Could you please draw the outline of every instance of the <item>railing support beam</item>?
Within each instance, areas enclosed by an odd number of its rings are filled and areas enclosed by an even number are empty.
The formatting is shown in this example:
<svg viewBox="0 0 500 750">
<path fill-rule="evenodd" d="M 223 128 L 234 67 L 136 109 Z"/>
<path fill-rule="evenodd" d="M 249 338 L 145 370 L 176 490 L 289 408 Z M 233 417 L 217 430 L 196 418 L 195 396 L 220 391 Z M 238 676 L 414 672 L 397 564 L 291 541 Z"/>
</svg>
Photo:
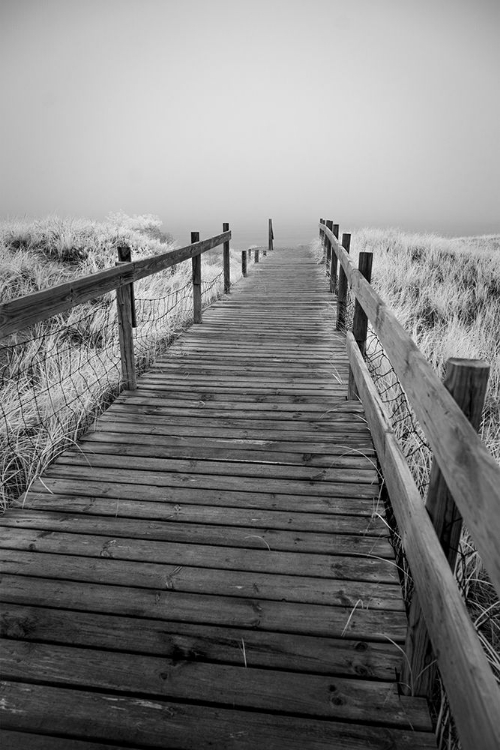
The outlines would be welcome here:
<svg viewBox="0 0 500 750">
<path fill-rule="evenodd" d="M 126 390 L 136 390 L 137 386 L 136 378 L 133 330 L 136 326 L 135 303 L 133 284 L 132 283 L 116 288 L 117 315 L 121 363 L 122 384 Z M 118 254 L 119 260 L 116 264 L 117 266 L 131 262 L 131 249 L 127 246 L 122 246 L 118 248 Z"/>
<path fill-rule="evenodd" d="M 194 323 L 202 323 L 202 304 L 201 281 L 201 254 L 192 257 L 192 272 L 193 294 L 193 319 Z M 199 241 L 199 232 L 191 232 L 191 245 Z"/>
<path fill-rule="evenodd" d="M 224 293 L 229 295 L 231 286 L 230 275 L 230 245 L 229 241 L 223 243 L 223 265 L 224 287 Z M 223 232 L 229 231 L 229 223 L 223 223 Z"/>
<path fill-rule="evenodd" d="M 365 359 L 366 351 L 366 344 L 368 325 L 368 319 L 366 314 L 356 298 L 355 305 L 353 323 L 353 334 L 362 355 Z M 370 283 L 371 279 L 373 258 L 373 253 L 369 252 L 361 252 L 359 255 L 358 269 L 365 279 Z M 359 396 L 351 366 L 349 368 L 348 391 L 348 399 L 353 400 L 360 397 Z"/>
<path fill-rule="evenodd" d="M 346 320 L 346 311 L 348 288 L 348 283 L 346 273 L 341 265 L 339 274 L 338 289 L 337 318 L 336 330 L 345 330 Z M 342 238 L 342 246 L 348 254 L 350 249 L 351 235 L 350 233 L 343 233 Z"/>
</svg>

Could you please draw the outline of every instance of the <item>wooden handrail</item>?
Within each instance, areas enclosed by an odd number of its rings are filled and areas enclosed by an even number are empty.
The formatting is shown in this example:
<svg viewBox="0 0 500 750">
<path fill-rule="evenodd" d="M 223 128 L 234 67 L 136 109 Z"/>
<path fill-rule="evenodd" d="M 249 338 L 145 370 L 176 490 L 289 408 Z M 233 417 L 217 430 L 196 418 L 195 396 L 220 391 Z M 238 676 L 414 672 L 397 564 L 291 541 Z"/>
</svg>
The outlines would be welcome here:
<svg viewBox="0 0 500 750">
<path fill-rule="evenodd" d="M 218 235 L 160 255 L 128 263 L 58 285 L 54 287 L 19 298 L 0 305 L 0 339 L 26 327 L 32 325 L 87 301 L 173 266 L 181 262 L 199 255 L 231 239 L 231 232 L 227 231 Z"/>
<path fill-rule="evenodd" d="M 339 244 L 334 234 L 322 222 L 320 229 L 328 238 L 344 270 L 356 298 L 365 312 L 384 348 L 424 431 L 449 489 L 462 515 L 496 591 L 500 596 L 500 556 L 497 551 L 500 535 L 500 468 L 463 413 L 416 345 L 381 298 L 353 264 L 349 256 Z"/>
<path fill-rule="evenodd" d="M 500 691 L 470 619 L 452 571 L 395 435 L 392 429 L 377 391 L 353 334 L 347 332 L 348 356 L 392 502 L 404 548 L 410 564 L 420 602 L 464 750 L 495 750 L 500 747 Z M 411 682 L 420 675 L 410 675 Z"/>
</svg>

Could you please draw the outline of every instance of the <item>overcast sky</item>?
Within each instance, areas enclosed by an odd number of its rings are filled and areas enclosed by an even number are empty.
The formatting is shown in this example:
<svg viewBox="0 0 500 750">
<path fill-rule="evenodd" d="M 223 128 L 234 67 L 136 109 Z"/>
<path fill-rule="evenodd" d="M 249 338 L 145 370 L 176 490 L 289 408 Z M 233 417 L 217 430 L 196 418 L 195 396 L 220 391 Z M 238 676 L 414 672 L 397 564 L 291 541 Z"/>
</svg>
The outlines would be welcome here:
<svg viewBox="0 0 500 750">
<path fill-rule="evenodd" d="M 500 232 L 500 0 L 0 0 L 0 77 L 2 113 L 0 120 L 0 216 L 57 214 L 101 218 L 111 211 L 158 214 L 167 230 L 199 229 L 203 236 L 217 232 L 224 220 L 235 230 L 266 226 L 268 216 L 274 218 L 277 233 L 314 233 L 318 217 L 331 218 L 346 230 L 364 226 L 391 226 L 456 235 Z"/>
</svg>

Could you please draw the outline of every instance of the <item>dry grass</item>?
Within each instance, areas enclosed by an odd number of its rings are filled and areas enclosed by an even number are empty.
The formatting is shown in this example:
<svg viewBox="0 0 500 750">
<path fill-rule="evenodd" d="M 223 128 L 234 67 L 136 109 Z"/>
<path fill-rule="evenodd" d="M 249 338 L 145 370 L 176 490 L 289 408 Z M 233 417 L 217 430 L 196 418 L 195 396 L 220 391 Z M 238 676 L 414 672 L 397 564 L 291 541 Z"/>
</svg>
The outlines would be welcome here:
<svg viewBox="0 0 500 750">
<path fill-rule="evenodd" d="M 0 343 L 0 478 L 1 482 L 0 501 L 2 506 L 21 494 L 56 456 L 74 442 L 120 390 L 120 367 L 114 294 L 108 294 L 13 335 Z M 114 265 L 119 244 L 130 244 L 134 258 L 146 257 L 172 249 L 175 245 L 168 236 L 161 233 L 159 220 L 154 217 L 129 217 L 118 213 L 102 223 L 83 220 L 64 220 L 54 217 L 35 222 L 13 221 L 0 224 L 0 301 L 4 302 Z M 184 263 L 140 281 L 135 286 L 139 324 L 135 336 L 138 369 L 143 370 L 192 317 L 191 286 L 191 263 Z M 221 266 L 214 253 L 208 253 L 202 258 L 203 300 L 204 306 L 222 293 Z M 238 278 L 239 264 L 232 263 L 232 279 Z"/>
</svg>

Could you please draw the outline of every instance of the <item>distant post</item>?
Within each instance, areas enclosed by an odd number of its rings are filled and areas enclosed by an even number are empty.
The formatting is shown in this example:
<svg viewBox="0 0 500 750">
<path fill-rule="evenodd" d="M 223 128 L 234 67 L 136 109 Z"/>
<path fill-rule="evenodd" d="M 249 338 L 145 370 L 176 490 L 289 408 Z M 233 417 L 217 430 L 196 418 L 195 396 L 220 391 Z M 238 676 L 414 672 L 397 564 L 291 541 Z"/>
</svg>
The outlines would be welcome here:
<svg viewBox="0 0 500 750">
<path fill-rule="evenodd" d="M 135 367 L 135 357 L 134 348 L 133 329 L 136 325 L 135 312 L 135 303 L 132 283 L 126 285 L 117 287 L 116 292 L 117 311 L 121 365 L 122 382 L 125 388 L 129 390 L 135 390 L 137 387 Z M 122 246 L 118 248 L 118 253 L 119 261 L 115 264 L 118 266 L 131 262 L 131 251 L 129 246 Z"/>
<path fill-rule="evenodd" d="M 345 330 L 346 320 L 346 311 L 348 287 L 347 277 L 343 268 L 340 264 L 338 287 L 337 321 L 336 328 L 338 330 Z M 345 232 L 342 236 L 342 246 L 348 254 L 350 249 L 351 234 Z"/>
<path fill-rule="evenodd" d="M 255 248 L 255 263 L 259 263 L 259 248 Z"/>
<path fill-rule="evenodd" d="M 321 247 L 322 247 L 324 251 L 324 234 L 321 226 L 320 226 L 319 233 Z M 322 218 L 320 218 L 320 224 L 321 225 L 325 224 L 325 220 Z"/>
<path fill-rule="evenodd" d="M 242 267 L 242 273 L 243 277 L 247 277 L 247 255 L 246 251 L 242 251 L 241 255 Z"/>
<path fill-rule="evenodd" d="M 194 323 L 202 323 L 202 306 L 201 283 L 201 254 L 192 257 L 192 272 L 193 294 L 193 319 Z M 191 244 L 199 243 L 199 232 L 191 232 Z"/>
<path fill-rule="evenodd" d="M 273 232 L 272 219 L 269 219 L 268 236 L 268 248 L 270 252 L 274 249 L 273 244 L 274 236 Z"/>
<path fill-rule="evenodd" d="M 223 242 L 223 264 L 224 286 L 224 292 L 228 295 L 230 292 L 230 288 L 231 284 L 230 279 L 230 246 L 229 242 Z M 229 223 L 223 223 L 223 232 L 229 231 Z"/>
<path fill-rule="evenodd" d="M 328 274 L 330 271 L 331 260 L 332 246 L 330 239 L 325 235 L 326 255 L 326 269 Z M 333 220 L 326 220 L 326 227 L 332 231 L 333 229 Z"/>
<path fill-rule="evenodd" d="M 353 334 L 363 357 L 365 357 L 366 351 L 366 342 L 368 326 L 368 319 L 366 314 L 356 298 L 353 322 Z M 373 253 L 369 252 L 361 252 L 359 256 L 358 270 L 370 284 L 371 278 L 373 257 Z M 351 367 L 349 367 L 348 394 L 349 401 L 359 397 Z"/>
</svg>

